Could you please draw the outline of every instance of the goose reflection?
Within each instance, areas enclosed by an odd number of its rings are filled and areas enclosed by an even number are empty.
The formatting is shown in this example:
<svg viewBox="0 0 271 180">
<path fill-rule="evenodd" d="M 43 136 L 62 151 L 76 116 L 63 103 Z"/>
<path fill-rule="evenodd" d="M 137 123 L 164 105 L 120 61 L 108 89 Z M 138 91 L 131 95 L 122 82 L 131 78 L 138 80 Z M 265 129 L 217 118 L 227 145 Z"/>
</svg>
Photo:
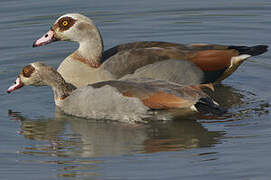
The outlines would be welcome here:
<svg viewBox="0 0 271 180">
<path fill-rule="evenodd" d="M 45 154 L 53 156 L 68 157 L 78 156 L 81 157 L 88 157 L 109 156 L 139 153 L 150 153 L 164 151 L 174 151 L 192 148 L 203 147 L 208 147 L 218 143 L 220 138 L 224 135 L 224 132 L 214 131 L 210 132 L 199 123 L 193 119 L 181 120 L 177 120 L 166 122 L 154 122 L 147 124 L 126 124 L 117 122 L 89 120 L 76 118 L 66 115 L 56 110 L 56 116 L 52 119 L 38 119 L 32 120 L 24 117 L 19 113 L 10 112 L 9 115 L 14 119 L 18 120 L 21 124 L 20 134 L 24 135 L 25 138 L 33 140 L 49 142 L 48 143 L 36 145 L 27 145 L 21 153 L 36 155 Z"/>
</svg>

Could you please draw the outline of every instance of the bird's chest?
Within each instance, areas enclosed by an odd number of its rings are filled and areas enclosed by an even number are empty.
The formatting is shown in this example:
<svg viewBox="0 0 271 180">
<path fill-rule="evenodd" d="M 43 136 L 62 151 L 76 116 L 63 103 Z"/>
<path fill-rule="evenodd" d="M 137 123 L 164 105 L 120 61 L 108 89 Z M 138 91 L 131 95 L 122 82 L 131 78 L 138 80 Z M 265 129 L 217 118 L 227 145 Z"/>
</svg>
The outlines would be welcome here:
<svg viewBox="0 0 271 180">
<path fill-rule="evenodd" d="M 97 82 L 114 79 L 112 75 L 108 72 L 105 71 L 100 68 L 93 68 L 79 61 L 73 59 L 69 57 L 67 57 L 60 65 L 57 70 L 60 73 L 67 83 L 70 83 L 77 87 L 80 87 Z"/>
</svg>

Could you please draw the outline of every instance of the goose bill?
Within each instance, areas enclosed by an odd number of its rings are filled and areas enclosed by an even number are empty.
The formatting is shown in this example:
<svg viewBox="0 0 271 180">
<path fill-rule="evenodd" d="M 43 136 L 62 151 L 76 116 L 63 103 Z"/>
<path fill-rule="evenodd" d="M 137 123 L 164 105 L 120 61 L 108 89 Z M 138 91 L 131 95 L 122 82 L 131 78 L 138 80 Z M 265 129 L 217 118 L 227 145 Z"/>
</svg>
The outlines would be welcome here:
<svg viewBox="0 0 271 180">
<path fill-rule="evenodd" d="M 18 77 L 15 82 L 14 85 L 13 85 L 9 87 L 7 92 L 10 93 L 16 90 L 17 89 L 18 89 L 24 86 L 25 85 L 21 82 L 20 77 Z"/>
<path fill-rule="evenodd" d="M 36 47 L 45 45 L 58 40 L 57 39 L 56 37 L 55 39 L 55 32 L 51 29 L 39 39 L 37 40 L 33 43 L 33 47 Z"/>
</svg>

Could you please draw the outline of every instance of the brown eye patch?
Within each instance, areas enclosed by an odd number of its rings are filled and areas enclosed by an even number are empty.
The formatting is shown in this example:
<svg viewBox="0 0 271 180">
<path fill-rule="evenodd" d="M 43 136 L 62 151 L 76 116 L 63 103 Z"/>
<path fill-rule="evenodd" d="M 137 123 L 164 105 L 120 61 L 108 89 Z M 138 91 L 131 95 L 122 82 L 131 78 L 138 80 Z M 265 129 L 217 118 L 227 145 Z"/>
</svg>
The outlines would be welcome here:
<svg viewBox="0 0 271 180">
<path fill-rule="evenodd" d="M 73 26 L 76 21 L 76 20 L 70 17 L 64 17 L 60 19 L 59 19 L 57 23 L 56 23 L 59 28 L 60 31 L 64 31 L 68 29 Z"/>
<path fill-rule="evenodd" d="M 28 65 L 24 67 L 22 72 L 24 77 L 30 77 L 31 75 L 35 70 L 35 68 L 33 66 L 29 65 Z"/>
</svg>

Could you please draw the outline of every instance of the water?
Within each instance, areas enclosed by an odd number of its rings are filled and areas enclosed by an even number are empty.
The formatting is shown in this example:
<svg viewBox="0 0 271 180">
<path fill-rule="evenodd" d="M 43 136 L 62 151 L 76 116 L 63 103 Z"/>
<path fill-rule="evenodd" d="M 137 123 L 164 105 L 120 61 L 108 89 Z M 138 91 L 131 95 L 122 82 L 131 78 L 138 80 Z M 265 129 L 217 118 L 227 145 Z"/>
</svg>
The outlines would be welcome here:
<svg viewBox="0 0 271 180">
<path fill-rule="evenodd" d="M 10 95 L 6 94 L 6 90 L 16 77 L 24 65 L 36 61 L 42 61 L 55 67 L 78 46 L 73 43 L 59 42 L 42 47 L 33 49 L 32 45 L 33 41 L 45 33 L 58 16 L 70 12 L 80 12 L 92 18 L 99 28 L 103 36 L 106 49 L 117 44 L 134 41 L 151 40 L 190 43 L 197 42 L 236 45 L 270 44 L 270 18 L 271 2 L 261 0 L 255 1 L 251 0 L 205 1 L 163 0 L 113 1 L 83 1 L 61 0 L 57 1 L 13 0 L 1 0 L 0 5 L 0 34 L 1 39 L 0 48 L 0 108 L 0 156 L 1 162 L 0 167 L 1 179 L 121 179 L 250 179 L 269 179 L 270 175 L 271 136 L 270 107 L 271 96 L 269 90 L 271 86 L 270 80 L 271 72 L 270 52 L 248 60 L 230 77 L 217 87 L 216 99 L 225 107 L 229 108 L 229 112 L 226 117 L 220 118 L 198 116 L 190 119 L 180 119 L 173 121 L 152 123 L 145 125 L 131 125 L 114 122 L 79 119 L 64 115 L 54 109 L 52 93 L 48 87 L 35 88 L 26 87 Z"/>
</svg>

